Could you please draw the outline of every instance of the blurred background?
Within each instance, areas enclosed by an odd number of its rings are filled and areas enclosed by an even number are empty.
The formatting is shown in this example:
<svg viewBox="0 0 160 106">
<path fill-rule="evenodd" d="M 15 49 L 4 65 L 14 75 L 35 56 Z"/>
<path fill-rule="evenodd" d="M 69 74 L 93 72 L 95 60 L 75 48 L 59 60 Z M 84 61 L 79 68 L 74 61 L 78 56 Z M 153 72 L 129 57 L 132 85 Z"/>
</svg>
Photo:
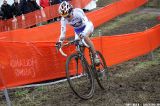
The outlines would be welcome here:
<svg viewBox="0 0 160 106">
<path fill-rule="evenodd" d="M 13 4 L 14 0 L 7 0 L 8 4 L 11 4 L 9 5 Z M 3 3 L 3 0 L 0 0 L 0 5 L 4 4 Z M 39 0 L 37 0 L 36 1 L 39 5 Z M 19 1 L 21 0 L 17 0 Z"/>
</svg>

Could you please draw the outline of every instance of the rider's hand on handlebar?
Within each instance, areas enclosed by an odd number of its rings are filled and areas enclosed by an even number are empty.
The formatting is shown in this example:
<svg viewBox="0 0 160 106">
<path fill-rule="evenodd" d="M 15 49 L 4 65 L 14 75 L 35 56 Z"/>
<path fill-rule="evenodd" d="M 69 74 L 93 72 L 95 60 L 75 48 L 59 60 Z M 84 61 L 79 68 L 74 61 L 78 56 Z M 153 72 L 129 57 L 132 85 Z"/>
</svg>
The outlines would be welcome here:
<svg viewBox="0 0 160 106">
<path fill-rule="evenodd" d="M 56 42 L 56 46 L 57 48 L 61 48 L 62 44 L 62 42 Z"/>
</svg>

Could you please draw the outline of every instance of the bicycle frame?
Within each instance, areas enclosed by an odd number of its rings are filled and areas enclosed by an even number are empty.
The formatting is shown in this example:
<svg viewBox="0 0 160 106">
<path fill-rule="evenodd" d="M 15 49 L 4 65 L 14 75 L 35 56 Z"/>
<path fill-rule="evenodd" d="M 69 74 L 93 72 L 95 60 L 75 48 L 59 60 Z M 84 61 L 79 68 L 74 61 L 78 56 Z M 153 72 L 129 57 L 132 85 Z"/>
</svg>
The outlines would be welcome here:
<svg viewBox="0 0 160 106">
<path fill-rule="evenodd" d="M 76 47 L 76 52 L 77 52 L 79 56 L 84 58 L 84 54 L 83 53 L 85 48 L 88 48 L 89 50 L 90 61 L 91 63 L 92 69 L 94 66 L 94 62 L 93 57 L 94 59 L 93 54 L 89 46 L 85 43 L 84 39 L 80 39 L 82 40 L 74 40 L 67 43 L 62 46 L 61 48 L 59 48 L 60 53 L 64 56 L 67 57 L 67 54 L 62 51 L 64 50 L 62 50 L 63 46 L 68 46 L 74 44 Z M 81 43 L 83 44 L 80 44 Z M 83 49 L 83 50 L 82 51 L 82 49 Z"/>
<path fill-rule="evenodd" d="M 82 61 L 83 61 L 85 57 L 84 56 L 84 49 L 87 47 L 78 45 L 76 46 L 76 50 L 78 54 L 78 57 L 79 55 Z M 90 61 L 91 62 L 90 66 L 94 74 L 96 74 L 95 70 L 94 59 L 93 54 L 91 50 L 91 48 L 87 48 L 89 49 L 89 53 Z M 83 50 L 82 51 L 82 49 L 83 49 Z"/>
</svg>

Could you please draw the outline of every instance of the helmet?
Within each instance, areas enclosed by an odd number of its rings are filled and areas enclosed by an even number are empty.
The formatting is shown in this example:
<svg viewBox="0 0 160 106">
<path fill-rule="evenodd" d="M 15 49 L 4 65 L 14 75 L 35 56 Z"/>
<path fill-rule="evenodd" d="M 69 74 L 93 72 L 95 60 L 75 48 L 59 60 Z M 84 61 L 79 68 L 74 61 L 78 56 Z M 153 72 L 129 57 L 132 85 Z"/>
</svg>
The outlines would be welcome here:
<svg viewBox="0 0 160 106">
<path fill-rule="evenodd" d="M 67 2 L 65 1 L 64 1 L 60 4 L 59 8 L 59 12 L 62 17 L 66 17 L 67 16 L 72 12 L 73 8 L 73 6 Z"/>
</svg>

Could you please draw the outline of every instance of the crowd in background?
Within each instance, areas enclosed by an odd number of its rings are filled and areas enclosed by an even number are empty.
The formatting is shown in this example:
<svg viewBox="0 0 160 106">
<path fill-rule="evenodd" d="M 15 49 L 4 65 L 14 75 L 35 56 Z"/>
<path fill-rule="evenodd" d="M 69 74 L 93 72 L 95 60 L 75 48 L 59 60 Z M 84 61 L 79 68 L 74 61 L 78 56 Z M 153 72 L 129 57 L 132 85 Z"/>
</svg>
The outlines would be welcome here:
<svg viewBox="0 0 160 106">
<path fill-rule="evenodd" d="M 17 1 L 19 0 L 14 0 L 14 3 L 11 5 L 10 6 L 7 2 L 7 0 L 4 0 L 2 6 L 1 4 L 0 13 L 0 19 L 5 20 L 12 18 L 14 18 L 23 14 L 28 14 L 26 13 L 32 12 L 36 10 L 41 10 L 39 9 L 44 8 L 48 6 L 61 3 L 61 2 L 65 0 L 40 0 L 40 5 L 37 5 L 39 4 L 35 1 L 37 0 L 20 0 L 20 2 Z M 64 1 L 68 1 L 70 0 L 66 0 Z"/>
</svg>

